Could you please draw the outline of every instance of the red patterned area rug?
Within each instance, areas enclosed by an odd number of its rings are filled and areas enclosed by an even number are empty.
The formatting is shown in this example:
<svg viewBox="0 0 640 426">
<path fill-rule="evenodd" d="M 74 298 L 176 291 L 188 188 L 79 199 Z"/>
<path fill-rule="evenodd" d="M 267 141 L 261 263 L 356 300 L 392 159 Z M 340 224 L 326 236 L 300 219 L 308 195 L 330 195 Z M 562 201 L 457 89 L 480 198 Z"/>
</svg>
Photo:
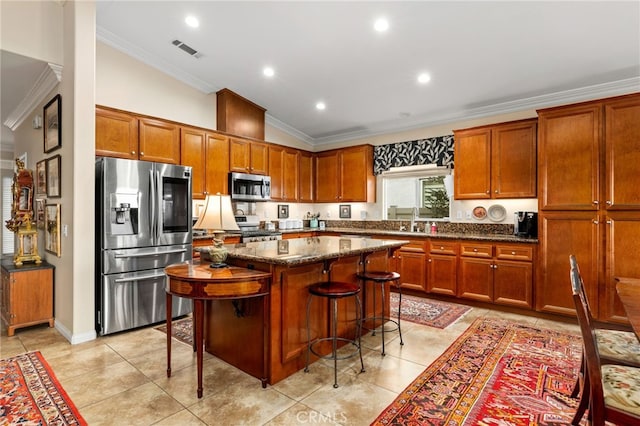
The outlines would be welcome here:
<svg viewBox="0 0 640 426">
<path fill-rule="evenodd" d="M 190 316 L 188 317 L 172 321 L 172 336 L 178 340 L 189 345 L 193 345 L 192 317 Z M 157 330 L 166 333 L 166 323 L 154 328 Z"/>
<path fill-rule="evenodd" d="M 502 320 L 478 319 L 386 409 L 371 425 L 513 425 L 569 425 L 579 401 L 569 397 L 578 375 L 581 351 L 581 340 L 579 336 L 545 329 L 539 329 Z"/>
<path fill-rule="evenodd" d="M 407 295 L 402 295 L 402 301 L 401 320 L 404 320 L 437 328 L 443 329 L 455 322 L 472 308 L 467 306 Z M 398 293 L 392 292 L 390 298 L 390 304 L 392 315 L 396 315 L 398 307 Z"/>
<path fill-rule="evenodd" d="M 50 367 L 39 352 L 28 353 L 0 360 L 0 421 L 1 425 L 83 425 L 87 424 L 54 375 Z"/>
</svg>

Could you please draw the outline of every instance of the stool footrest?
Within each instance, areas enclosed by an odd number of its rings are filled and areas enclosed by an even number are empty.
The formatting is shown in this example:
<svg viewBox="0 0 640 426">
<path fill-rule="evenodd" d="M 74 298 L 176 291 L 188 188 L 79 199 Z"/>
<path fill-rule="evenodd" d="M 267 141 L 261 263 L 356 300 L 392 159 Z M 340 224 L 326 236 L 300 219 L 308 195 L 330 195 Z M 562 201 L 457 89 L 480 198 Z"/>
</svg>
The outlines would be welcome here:
<svg viewBox="0 0 640 426">
<path fill-rule="evenodd" d="M 399 325 L 397 320 L 386 317 L 369 317 L 362 320 L 362 327 L 367 330 L 372 331 L 378 330 L 380 327 L 385 326 L 390 322 L 396 325 L 392 328 L 385 328 L 384 331 L 387 332 L 393 332 L 399 329 Z M 373 321 L 375 326 L 375 321 L 382 321 L 383 323 L 375 327 L 371 328 L 367 327 L 365 323 Z"/>
<path fill-rule="evenodd" d="M 333 341 L 333 337 L 327 337 L 325 338 L 320 338 L 311 343 L 310 347 L 310 351 L 321 359 L 332 360 L 336 359 L 341 360 L 348 359 L 355 356 L 359 354 L 360 348 L 357 341 L 355 340 L 339 337 L 335 338 L 336 341 L 344 342 L 349 343 L 355 346 L 355 349 L 351 352 L 340 356 L 336 353 L 335 359 L 333 353 L 323 355 L 317 352 L 316 351 L 313 346 L 322 342 L 329 341 Z M 339 350 L 342 348 L 338 348 L 338 352 Z M 344 348 L 344 346 L 341 347 Z"/>
</svg>

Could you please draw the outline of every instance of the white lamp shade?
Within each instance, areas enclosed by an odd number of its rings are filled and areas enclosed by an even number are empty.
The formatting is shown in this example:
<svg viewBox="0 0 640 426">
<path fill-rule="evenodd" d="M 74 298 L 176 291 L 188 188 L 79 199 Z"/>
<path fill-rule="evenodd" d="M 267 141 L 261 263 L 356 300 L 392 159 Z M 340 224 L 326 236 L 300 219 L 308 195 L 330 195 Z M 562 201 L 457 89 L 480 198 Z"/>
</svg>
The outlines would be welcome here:
<svg viewBox="0 0 640 426">
<path fill-rule="evenodd" d="M 230 196 L 217 194 L 217 195 L 208 195 L 205 204 L 197 221 L 193 226 L 194 229 L 202 229 L 218 231 L 223 230 L 239 230 L 232 209 Z"/>
</svg>

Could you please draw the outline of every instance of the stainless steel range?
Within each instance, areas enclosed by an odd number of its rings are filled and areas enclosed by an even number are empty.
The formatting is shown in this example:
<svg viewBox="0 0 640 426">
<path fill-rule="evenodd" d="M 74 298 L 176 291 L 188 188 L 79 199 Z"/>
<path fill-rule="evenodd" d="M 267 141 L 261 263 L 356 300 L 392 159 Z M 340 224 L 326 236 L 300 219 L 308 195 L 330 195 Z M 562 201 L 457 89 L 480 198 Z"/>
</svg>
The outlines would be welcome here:
<svg viewBox="0 0 640 426">
<path fill-rule="evenodd" d="M 281 240 L 283 235 L 278 231 L 271 231 L 263 229 L 260 229 L 260 224 L 259 217 L 254 215 L 242 215 L 238 216 L 234 216 L 241 232 L 241 242 L 243 243 L 260 241 Z"/>
</svg>

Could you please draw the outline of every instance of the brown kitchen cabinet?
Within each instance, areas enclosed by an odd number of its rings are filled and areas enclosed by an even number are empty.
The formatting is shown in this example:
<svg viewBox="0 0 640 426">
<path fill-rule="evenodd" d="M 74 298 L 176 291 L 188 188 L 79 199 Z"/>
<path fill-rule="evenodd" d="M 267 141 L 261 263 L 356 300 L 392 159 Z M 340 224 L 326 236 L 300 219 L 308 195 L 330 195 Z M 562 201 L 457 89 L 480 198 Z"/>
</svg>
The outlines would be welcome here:
<svg viewBox="0 0 640 426">
<path fill-rule="evenodd" d="M 180 128 L 177 124 L 159 119 L 140 116 L 122 111 L 98 106 L 96 110 L 96 155 L 103 156 L 176 164 L 180 164 Z"/>
<path fill-rule="evenodd" d="M 462 241 L 460 245 L 459 297 L 475 300 L 530 309 L 533 307 L 533 275 L 534 249 L 533 245 L 517 244 L 490 244 Z"/>
<path fill-rule="evenodd" d="M 535 198 L 537 194 L 537 169 L 536 156 L 537 122 L 536 118 L 455 131 L 454 154 L 455 162 L 454 187 L 455 199 L 468 199 Z"/>
<path fill-rule="evenodd" d="M 401 275 L 400 284 L 402 288 L 424 292 L 426 291 L 426 260 L 427 256 L 425 250 L 426 240 L 409 240 L 409 243 L 396 250 L 394 254 L 396 265 L 396 271 Z"/>
<path fill-rule="evenodd" d="M 428 244 L 429 250 L 429 254 L 427 262 L 427 292 L 452 296 L 457 296 L 457 271 L 459 244 L 453 241 L 433 240 L 429 240 Z"/>
<path fill-rule="evenodd" d="M 299 151 L 299 167 L 298 190 L 298 202 L 307 202 L 309 203 L 314 202 L 314 170 L 313 166 L 314 160 L 312 153 L 305 151 Z"/>
<path fill-rule="evenodd" d="M 268 146 L 266 143 L 233 137 L 229 137 L 230 148 L 229 165 L 230 171 L 263 175 L 268 175 Z"/>
<path fill-rule="evenodd" d="M 361 145 L 342 149 L 320 152 L 315 155 L 315 202 L 375 202 L 376 182 L 373 172 L 373 145 Z"/>
<path fill-rule="evenodd" d="M 639 253 L 632 241 L 640 237 L 640 195 L 636 186 L 640 176 L 640 169 L 637 165 L 640 160 L 640 93 L 561 107 L 539 110 L 539 160 L 540 164 L 539 227 L 541 257 L 538 268 L 536 288 L 536 306 L 538 310 L 575 315 L 567 272 L 569 255 L 574 254 L 578 260 L 593 314 L 599 321 L 627 323 L 626 316 L 615 291 L 615 275 L 640 276 L 640 265 L 637 261 Z"/>
<path fill-rule="evenodd" d="M 285 201 L 298 202 L 299 158 L 299 154 L 297 150 L 291 149 L 276 145 L 270 145 L 268 148 L 269 168 L 268 168 L 271 179 L 271 199 L 275 201 Z"/>
<path fill-rule="evenodd" d="M 0 305 L 0 314 L 7 327 L 7 336 L 13 336 L 16 329 L 43 323 L 48 323 L 50 328 L 54 326 L 53 296 L 54 288 L 54 267 L 44 261 L 40 264 L 26 263 L 19 267 L 15 266 L 11 259 L 2 259 L 2 269 Z"/>
<path fill-rule="evenodd" d="M 182 127 L 180 140 L 181 154 L 181 165 L 192 166 L 192 194 L 194 199 L 204 199 L 209 194 L 228 194 L 229 152 L 229 142 L 227 136 L 197 128 Z"/>
</svg>

